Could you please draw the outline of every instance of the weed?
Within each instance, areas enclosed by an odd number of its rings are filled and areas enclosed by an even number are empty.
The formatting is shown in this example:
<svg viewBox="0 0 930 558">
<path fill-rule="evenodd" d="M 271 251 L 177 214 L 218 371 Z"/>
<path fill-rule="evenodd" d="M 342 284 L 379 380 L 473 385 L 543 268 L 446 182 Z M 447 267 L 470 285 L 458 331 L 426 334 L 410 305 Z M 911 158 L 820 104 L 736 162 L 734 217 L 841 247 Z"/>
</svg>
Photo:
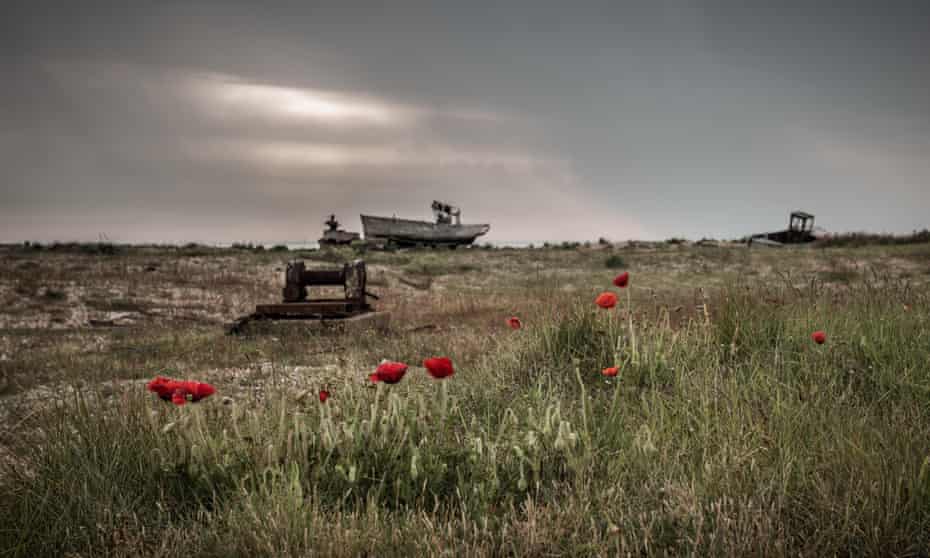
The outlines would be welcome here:
<svg viewBox="0 0 930 558">
<path fill-rule="evenodd" d="M 61 301 L 67 299 L 67 294 L 63 291 L 52 288 L 46 288 L 43 296 L 47 299 L 53 301 Z"/>
<path fill-rule="evenodd" d="M 617 254 L 611 254 L 605 259 L 604 264 L 606 268 L 611 269 L 619 269 L 627 267 L 627 265 L 624 259 L 621 255 Z"/>
</svg>

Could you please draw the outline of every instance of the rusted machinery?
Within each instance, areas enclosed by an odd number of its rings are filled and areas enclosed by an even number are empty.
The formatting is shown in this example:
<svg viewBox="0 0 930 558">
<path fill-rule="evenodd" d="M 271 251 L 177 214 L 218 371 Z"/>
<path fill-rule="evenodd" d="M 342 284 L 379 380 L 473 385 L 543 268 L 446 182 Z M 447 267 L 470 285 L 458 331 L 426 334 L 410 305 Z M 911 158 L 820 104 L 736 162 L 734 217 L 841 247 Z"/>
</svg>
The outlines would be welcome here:
<svg viewBox="0 0 930 558">
<path fill-rule="evenodd" d="M 288 263 L 285 275 L 285 286 L 282 291 L 284 303 L 278 304 L 257 306 L 257 312 L 268 315 L 303 315 L 318 316 L 322 318 L 334 318 L 347 317 L 371 310 L 366 297 L 378 298 L 366 290 L 366 268 L 364 260 L 357 260 L 343 265 L 342 269 L 330 270 L 307 270 L 303 261 L 296 261 Z M 343 299 L 321 298 L 308 298 L 308 287 L 322 287 L 324 286 L 342 286 L 345 294 Z"/>
<path fill-rule="evenodd" d="M 230 333 L 240 333 L 246 323 L 257 320 L 345 320 L 374 312 L 367 298 L 379 298 L 366 290 L 367 276 L 365 261 L 357 260 L 346 264 L 340 269 L 313 270 L 307 269 L 303 261 L 293 261 L 288 263 L 285 273 L 285 285 L 282 290 L 283 302 L 275 304 L 259 304 L 254 313 L 241 318 L 229 326 Z M 325 298 L 312 296 L 313 291 L 325 287 L 343 287 L 344 298 Z"/>
</svg>

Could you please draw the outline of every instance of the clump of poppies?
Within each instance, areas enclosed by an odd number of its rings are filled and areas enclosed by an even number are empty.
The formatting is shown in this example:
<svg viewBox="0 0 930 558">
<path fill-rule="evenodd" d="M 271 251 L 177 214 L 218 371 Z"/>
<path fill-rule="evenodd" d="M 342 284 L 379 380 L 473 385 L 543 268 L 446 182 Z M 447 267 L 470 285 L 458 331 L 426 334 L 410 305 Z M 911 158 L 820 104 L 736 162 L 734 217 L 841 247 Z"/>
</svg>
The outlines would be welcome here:
<svg viewBox="0 0 930 558">
<path fill-rule="evenodd" d="M 606 291 L 598 295 L 594 302 L 603 309 L 609 309 L 615 307 L 618 301 L 618 298 L 616 294 L 610 291 Z M 629 285 L 630 277 L 629 272 L 624 271 L 613 278 L 612 284 L 616 287 L 621 288 L 625 288 Z"/>
<path fill-rule="evenodd" d="M 180 407 L 188 402 L 198 402 L 215 393 L 216 391 L 215 387 L 207 383 L 192 381 L 188 381 L 176 380 L 160 376 L 158 376 L 147 384 L 147 389 L 157 394 L 159 398 L 165 401 L 169 401 Z"/>
</svg>

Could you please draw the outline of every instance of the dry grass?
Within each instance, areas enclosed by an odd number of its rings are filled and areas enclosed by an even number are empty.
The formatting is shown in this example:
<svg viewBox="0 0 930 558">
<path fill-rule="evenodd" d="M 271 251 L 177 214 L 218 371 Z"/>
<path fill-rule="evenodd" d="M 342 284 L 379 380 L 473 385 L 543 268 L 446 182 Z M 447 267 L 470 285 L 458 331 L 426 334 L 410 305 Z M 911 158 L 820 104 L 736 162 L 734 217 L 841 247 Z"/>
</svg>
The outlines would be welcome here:
<svg viewBox="0 0 930 558">
<path fill-rule="evenodd" d="M 663 244 L 643 248 L 591 247 L 367 253 L 379 308 L 392 313 L 391 332 L 350 337 L 290 326 L 247 337 L 224 336 L 222 324 L 279 297 L 281 273 L 290 253 L 206 248 L 32 251 L 0 249 L 0 450 L 0 554 L 18 556 L 102 555 L 135 556 L 474 555 L 926 555 L 930 550 L 930 280 L 927 245 L 852 248 L 760 250 Z M 178 408 L 150 398 L 143 385 L 157 373 L 210 381 L 220 393 L 202 403 Z M 606 263 L 622 261 L 634 278 L 616 310 L 597 311 L 591 302 L 616 273 Z M 374 388 L 365 377 L 383 357 L 413 365 L 402 383 Z M 448 355 L 456 364 L 457 375 L 438 385 L 417 364 L 434 355 Z M 320 268 L 356 255 L 339 250 L 307 254 Z M 828 344 L 815 346 L 808 337 L 815 328 L 828 331 Z M 615 363 L 623 369 L 616 380 L 605 379 L 598 370 Z M 526 328 L 512 332 L 503 321 L 519 315 Z M 324 406 L 315 397 L 323 386 L 333 394 Z"/>
</svg>

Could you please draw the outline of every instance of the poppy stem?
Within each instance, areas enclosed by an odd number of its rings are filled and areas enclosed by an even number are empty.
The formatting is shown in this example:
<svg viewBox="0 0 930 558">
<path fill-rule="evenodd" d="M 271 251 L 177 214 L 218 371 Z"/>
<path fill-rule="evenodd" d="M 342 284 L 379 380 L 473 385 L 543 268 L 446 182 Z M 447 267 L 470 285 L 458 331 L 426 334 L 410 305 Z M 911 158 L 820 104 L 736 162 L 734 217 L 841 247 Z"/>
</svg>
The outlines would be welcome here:
<svg viewBox="0 0 930 558">
<path fill-rule="evenodd" d="M 444 428 L 447 414 L 448 392 L 447 381 L 440 380 L 441 400 L 441 419 L 440 424 L 441 428 Z"/>
<path fill-rule="evenodd" d="M 374 401 L 371 406 L 371 414 L 369 426 L 369 433 L 374 432 L 376 425 L 378 421 L 378 410 L 382 388 L 381 386 L 382 382 L 378 382 L 376 385 L 376 390 L 375 397 Z"/>
<path fill-rule="evenodd" d="M 620 353 L 621 355 L 622 336 L 618 333 L 615 344 L 613 354 L 613 361 L 612 363 L 615 367 L 621 363 Z"/>
<path fill-rule="evenodd" d="M 612 424 L 617 412 L 617 407 L 619 399 L 621 388 L 621 382 L 615 380 L 614 385 L 614 392 L 611 404 L 609 415 L 609 422 Z"/>
<path fill-rule="evenodd" d="M 590 446 L 590 434 L 588 426 L 587 407 L 587 398 L 584 383 L 581 375 L 579 363 L 576 361 L 574 365 L 577 380 L 578 380 L 581 392 L 581 398 L 582 418 L 586 445 Z"/>
<path fill-rule="evenodd" d="M 626 288 L 627 294 L 627 314 L 630 333 L 631 353 L 633 365 L 638 365 L 639 361 L 636 343 L 635 331 L 633 325 L 633 323 L 631 293 L 632 287 Z"/>
</svg>

